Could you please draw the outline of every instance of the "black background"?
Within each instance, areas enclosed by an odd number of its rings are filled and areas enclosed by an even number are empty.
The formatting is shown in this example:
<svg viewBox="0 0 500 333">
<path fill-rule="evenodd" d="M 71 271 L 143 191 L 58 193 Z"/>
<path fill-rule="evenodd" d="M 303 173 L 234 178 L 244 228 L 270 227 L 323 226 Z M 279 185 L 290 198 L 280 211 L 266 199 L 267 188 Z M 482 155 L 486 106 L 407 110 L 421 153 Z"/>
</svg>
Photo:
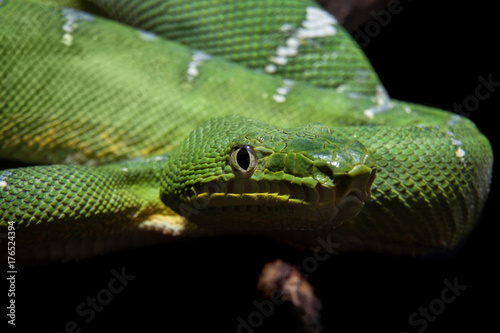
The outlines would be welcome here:
<svg viewBox="0 0 500 333">
<path fill-rule="evenodd" d="M 298 266 L 309 254 L 270 240 L 240 237 L 226 237 L 170 244 L 105 256 L 77 263 L 61 264 L 18 270 L 16 330 L 29 328 L 39 332 L 61 332 L 69 321 L 76 321 L 84 332 L 112 331 L 205 332 L 237 332 L 237 316 L 245 318 L 255 309 L 252 301 L 261 299 L 255 288 L 258 275 L 264 263 L 280 258 Z M 309 279 L 323 303 L 322 320 L 325 332 L 415 332 L 423 326 L 411 326 L 408 317 L 440 296 L 446 279 L 466 285 L 467 289 L 421 332 L 488 331 L 498 329 L 498 243 L 496 201 L 499 191 L 494 177 L 490 196 L 481 221 L 464 245 L 452 255 L 423 258 L 396 257 L 363 253 L 343 253 L 319 264 Z M 492 4 L 476 2 L 451 2 L 415 1 L 402 1 L 403 11 L 391 17 L 391 22 L 372 38 L 364 49 L 392 98 L 434 106 L 447 110 L 474 93 L 480 76 L 499 82 L 497 41 L 498 19 Z M 88 297 L 94 297 L 112 278 L 111 269 L 123 270 L 136 277 L 88 324 L 75 311 L 76 307 Z M 500 90 L 479 105 L 470 117 L 496 148 Z M 279 307 L 253 332 L 289 332 L 297 322 L 286 307 Z"/>
</svg>

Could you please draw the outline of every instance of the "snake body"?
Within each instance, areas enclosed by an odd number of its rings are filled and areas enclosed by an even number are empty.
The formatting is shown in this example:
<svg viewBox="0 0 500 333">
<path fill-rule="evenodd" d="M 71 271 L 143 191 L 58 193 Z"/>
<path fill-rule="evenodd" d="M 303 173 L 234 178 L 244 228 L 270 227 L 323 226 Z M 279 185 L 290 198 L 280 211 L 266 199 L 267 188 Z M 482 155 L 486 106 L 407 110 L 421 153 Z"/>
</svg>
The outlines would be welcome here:
<svg viewBox="0 0 500 333">
<path fill-rule="evenodd" d="M 37 165 L 3 170 L 0 174 L 0 225 L 5 231 L 11 220 L 15 222 L 20 257 L 32 260 L 68 260 L 180 238 L 243 233 L 270 236 L 299 246 L 315 248 L 318 237 L 330 237 L 345 250 L 422 254 L 455 247 L 473 228 L 487 199 L 493 163 L 492 147 L 471 120 L 436 109 L 390 99 L 364 55 L 332 17 L 310 1 L 109 1 L 0 1 L 0 6 L 0 38 L 0 158 Z"/>
</svg>

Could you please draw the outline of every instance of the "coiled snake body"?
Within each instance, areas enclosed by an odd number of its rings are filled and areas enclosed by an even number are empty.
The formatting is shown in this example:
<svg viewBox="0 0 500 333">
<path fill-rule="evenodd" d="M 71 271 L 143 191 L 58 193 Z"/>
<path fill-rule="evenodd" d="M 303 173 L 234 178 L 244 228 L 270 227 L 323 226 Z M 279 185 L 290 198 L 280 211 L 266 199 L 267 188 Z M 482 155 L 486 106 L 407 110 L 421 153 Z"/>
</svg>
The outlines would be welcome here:
<svg viewBox="0 0 500 333">
<path fill-rule="evenodd" d="M 472 230 L 488 195 L 493 159 L 490 144 L 470 120 L 441 110 L 389 99 L 367 59 L 332 17 L 310 1 L 106 1 L 4 1 L 0 1 L 0 111 L 0 158 L 38 165 L 4 170 L 0 172 L 0 211 L 2 232 L 13 221 L 16 227 L 19 257 L 34 261 L 78 259 L 116 250 L 187 237 L 243 233 L 269 236 L 301 246 L 315 248 L 317 235 L 328 235 L 344 249 L 413 254 L 422 254 L 455 246 Z"/>
</svg>

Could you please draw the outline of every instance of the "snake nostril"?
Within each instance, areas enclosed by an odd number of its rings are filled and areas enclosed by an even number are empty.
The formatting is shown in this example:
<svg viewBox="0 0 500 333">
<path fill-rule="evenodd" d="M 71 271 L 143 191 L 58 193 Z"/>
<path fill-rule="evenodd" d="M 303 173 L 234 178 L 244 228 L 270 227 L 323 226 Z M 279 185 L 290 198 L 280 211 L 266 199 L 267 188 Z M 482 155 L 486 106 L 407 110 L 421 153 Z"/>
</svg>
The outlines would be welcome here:
<svg viewBox="0 0 500 333">
<path fill-rule="evenodd" d="M 319 171 L 323 174 L 333 182 L 334 182 L 334 176 L 333 171 L 330 167 L 326 165 L 322 165 L 317 167 Z"/>
</svg>

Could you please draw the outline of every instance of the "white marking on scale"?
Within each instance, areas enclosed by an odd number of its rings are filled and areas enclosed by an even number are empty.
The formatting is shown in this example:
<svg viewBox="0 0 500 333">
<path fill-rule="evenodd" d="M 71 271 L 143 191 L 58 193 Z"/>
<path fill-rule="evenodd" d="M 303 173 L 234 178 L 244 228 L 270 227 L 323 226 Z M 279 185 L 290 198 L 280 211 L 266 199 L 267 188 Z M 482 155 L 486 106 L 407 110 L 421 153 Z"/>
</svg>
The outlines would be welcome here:
<svg viewBox="0 0 500 333">
<path fill-rule="evenodd" d="M 272 64 L 268 64 L 265 68 L 265 71 L 270 74 L 275 73 L 277 69 L 276 65 Z"/>
<path fill-rule="evenodd" d="M 138 30 L 140 38 L 146 41 L 154 41 L 158 39 L 158 35 L 152 32 L 140 29 Z"/>
<path fill-rule="evenodd" d="M 339 86 L 335 88 L 337 92 L 342 93 L 344 93 L 347 89 L 348 88 L 346 84 L 340 84 Z"/>
<path fill-rule="evenodd" d="M 363 94 L 355 92 L 349 92 L 348 94 L 347 92 L 347 97 L 353 99 L 365 99 L 368 97 L 364 94 Z M 337 87 L 337 91 L 341 92 L 345 91 L 345 85 L 339 85 L 341 86 Z"/>
<path fill-rule="evenodd" d="M 13 173 L 9 171 L 5 171 L 4 173 L 0 175 L 0 187 L 4 187 L 8 185 L 7 181 L 6 180 L 7 177 Z"/>
<path fill-rule="evenodd" d="M 89 22 L 95 18 L 93 16 L 87 13 L 70 8 L 63 8 L 62 11 L 65 20 L 62 29 L 64 32 L 61 42 L 62 43 L 67 46 L 71 46 L 73 41 L 73 37 L 72 33 L 78 28 L 77 20 L 83 20 Z"/>
<path fill-rule="evenodd" d="M 309 39 L 321 37 L 332 36 L 336 35 L 336 28 L 332 26 L 324 26 L 324 27 L 312 29 L 308 28 L 305 29 L 299 28 L 297 32 L 297 37 L 300 39 Z"/>
<path fill-rule="evenodd" d="M 466 153 L 465 152 L 460 146 L 462 142 L 454 138 L 452 138 L 451 141 L 453 145 L 457 147 L 456 151 L 455 152 L 455 156 L 461 158 L 462 163 L 466 164 L 465 163 L 465 161 L 464 157 Z M 453 135 L 454 134 L 448 131 L 447 134 L 451 133 L 452 137 Z"/>
<path fill-rule="evenodd" d="M 139 229 L 152 230 L 162 233 L 166 235 L 179 236 L 186 226 L 185 220 L 181 219 L 169 218 L 168 216 L 156 215 L 152 215 L 149 220 L 143 222 L 139 225 Z"/>
<path fill-rule="evenodd" d="M 212 58 L 212 56 L 210 55 L 197 50 L 195 50 L 192 56 L 191 61 L 188 66 L 187 73 L 187 81 L 192 82 L 194 78 L 198 76 L 199 75 L 198 66 L 203 62 Z"/>
<path fill-rule="evenodd" d="M 294 37 L 290 37 L 286 40 L 286 44 L 288 48 L 291 48 L 298 49 L 298 48 L 301 44 L 300 40 L 298 38 Z"/>
<path fill-rule="evenodd" d="M 286 101 L 286 96 L 288 93 L 290 89 L 295 83 L 293 80 L 288 79 L 284 79 L 283 82 L 283 86 L 278 87 L 276 90 L 276 94 L 273 95 L 273 99 L 278 103 L 282 103 Z"/>
<path fill-rule="evenodd" d="M 288 93 L 289 89 L 287 86 L 284 86 L 277 88 L 276 92 L 281 95 L 286 95 Z"/>
<path fill-rule="evenodd" d="M 295 27 L 291 24 L 284 24 L 280 27 L 280 31 L 285 32 L 291 31 L 295 29 Z"/>
<path fill-rule="evenodd" d="M 460 122 L 461 117 L 458 115 L 453 115 L 448 122 L 448 125 L 455 125 L 459 122 Z"/>
<path fill-rule="evenodd" d="M 270 58 L 270 61 L 277 65 L 282 65 L 282 66 L 287 64 L 288 60 L 288 58 L 284 56 L 274 56 Z"/>
<path fill-rule="evenodd" d="M 311 21 L 320 21 L 331 24 L 338 24 L 337 20 L 330 14 L 324 10 L 320 8 L 316 7 L 307 7 L 306 10 L 307 15 L 307 19 Z"/>
<path fill-rule="evenodd" d="M 296 56 L 298 52 L 298 50 L 297 48 L 289 47 L 278 46 L 277 51 L 278 58 L 279 57 L 289 57 Z"/>
<path fill-rule="evenodd" d="M 276 94 L 274 96 L 273 94 L 273 99 L 278 103 L 284 103 L 286 101 L 286 97 L 284 95 Z"/>
<path fill-rule="evenodd" d="M 298 28 L 291 24 L 284 24 L 280 27 L 280 31 L 293 34 L 285 42 L 286 46 L 278 46 L 276 50 L 276 55 L 269 58 L 269 61 L 273 63 L 273 64 L 265 66 L 265 73 L 272 74 L 277 71 L 276 65 L 283 66 L 288 63 L 288 58 L 297 56 L 300 45 L 305 44 L 307 39 L 319 38 L 329 36 L 335 36 L 338 30 L 333 26 L 339 22 L 330 14 L 322 9 L 314 7 L 306 7 L 306 18 L 302 23 L 302 27 Z"/>
<path fill-rule="evenodd" d="M 376 114 L 386 111 L 392 108 L 393 106 L 390 100 L 390 98 L 387 92 L 383 86 L 381 85 L 377 85 L 376 90 L 376 97 L 375 95 L 376 103 L 377 105 L 364 111 L 365 116 L 371 119 L 373 119 Z"/>
</svg>

